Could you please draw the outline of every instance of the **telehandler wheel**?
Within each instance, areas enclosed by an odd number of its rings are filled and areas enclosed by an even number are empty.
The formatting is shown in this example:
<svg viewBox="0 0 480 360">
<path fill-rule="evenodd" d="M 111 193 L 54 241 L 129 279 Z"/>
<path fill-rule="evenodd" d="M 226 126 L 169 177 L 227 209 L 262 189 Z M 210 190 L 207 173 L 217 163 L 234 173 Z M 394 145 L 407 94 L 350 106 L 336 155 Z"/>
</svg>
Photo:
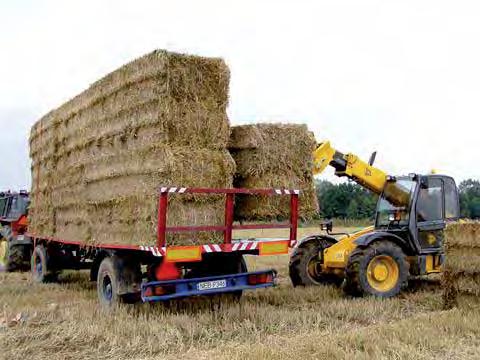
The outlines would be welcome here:
<svg viewBox="0 0 480 360">
<path fill-rule="evenodd" d="M 399 292 L 407 286 L 409 271 L 409 266 L 405 255 L 400 247 L 393 243 L 388 241 L 380 241 L 372 244 L 365 248 L 356 248 L 350 255 L 346 270 L 346 280 L 344 290 L 347 294 L 354 296 L 371 295 L 384 298 L 396 296 Z"/>
<path fill-rule="evenodd" d="M 32 278 L 34 282 L 38 283 L 42 283 L 53 282 L 57 280 L 58 272 L 51 270 L 51 265 L 48 254 L 46 248 L 42 245 L 37 245 L 34 250 L 31 259 L 31 268 Z"/>
<path fill-rule="evenodd" d="M 338 286 L 342 284 L 344 278 L 331 274 L 322 273 L 321 267 L 323 250 L 324 250 L 334 244 L 326 239 L 317 239 L 306 243 L 295 249 L 290 259 L 289 268 L 289 274 L 294 287 L 301 286 L 309 286 L 325 284 L 332 284 Z"/>
</svg>

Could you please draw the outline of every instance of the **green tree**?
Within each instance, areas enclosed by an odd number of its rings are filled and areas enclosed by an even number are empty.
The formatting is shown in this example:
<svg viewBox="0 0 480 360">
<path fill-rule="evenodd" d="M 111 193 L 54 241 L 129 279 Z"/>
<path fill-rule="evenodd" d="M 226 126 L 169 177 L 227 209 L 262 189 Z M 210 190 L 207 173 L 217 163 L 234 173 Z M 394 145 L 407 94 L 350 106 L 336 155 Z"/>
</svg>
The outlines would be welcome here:
<svg viewBox="0 0 480 360">
<path fill-rule="evenodd" d="M 316 181 L 317 196 L 319 201 L 321 212 L 321 216 L 325 218 L 345 218 L 360 219 L 373 218 L 375 211 L 377 196 L 355 183 L 349 182 L 337 184 L 333 184 L 328 181 L 322 180 Z"/>
<path fill-rule="evenodd" d="M 459 186 L 461 216 L 464 217 L 477 219 L 480 218 L 480 181 L 472 179 L 468 179 L 461 182 Z"/>
</svg>

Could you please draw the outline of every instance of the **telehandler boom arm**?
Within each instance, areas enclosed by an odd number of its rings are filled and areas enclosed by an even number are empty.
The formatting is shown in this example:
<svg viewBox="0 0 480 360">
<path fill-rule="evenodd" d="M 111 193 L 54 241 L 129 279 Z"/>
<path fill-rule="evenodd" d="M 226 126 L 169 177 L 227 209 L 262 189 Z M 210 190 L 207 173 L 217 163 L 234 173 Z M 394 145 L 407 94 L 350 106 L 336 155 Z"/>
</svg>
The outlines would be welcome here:
<svg viewBox="0 0 480 360">
<path fill-rule="evenodd" d="M 314 175 L 319 174 L 323 172 L 328 165 L 329 165 L 335 168 L 335 175 L 341 177 L 345 176 L 373 192 L 376 194 L 381 194 L 387 180 L 387 174 L 383 171 L 373 166 L 373 156 L 369 163 L 365 162 L 355 155 L 350 153 L 344 154 L 332 148 L 329 141 L 327 141 L 320 144 L 314 152 Z"/>
</svg>

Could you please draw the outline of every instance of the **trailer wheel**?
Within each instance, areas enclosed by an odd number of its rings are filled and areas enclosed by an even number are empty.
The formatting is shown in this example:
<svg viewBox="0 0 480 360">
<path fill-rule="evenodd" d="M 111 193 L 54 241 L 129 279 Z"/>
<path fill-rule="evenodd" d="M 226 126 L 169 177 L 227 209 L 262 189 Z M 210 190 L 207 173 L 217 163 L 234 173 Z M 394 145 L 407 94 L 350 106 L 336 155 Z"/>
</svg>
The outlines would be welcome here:
<svg viewBox="0 0 480 360">
<path fill-rule="evenodd" d="M 139 281 L 139 276 L 141 279 L 141 273 L 138 264 L 133 263 L 114 255 L 106 257 L 101 261 L 98 271 L 97 280 L 97 292 L 100 304 L 105 308 L 111 308 L 122 303 L 132 304 L 137 302 L 141 299 L 139 291 L 128 292 L 124 289 L 129 289 L 132 285 L 132 281 Z"/>
<path fill-rule="evenodd" d="M 39 283 L 43 283 L 55 281 L 57 279 L 58 273 L 52 270 L 51 266 L 46 248 L 42 245 L 37 245 L 34 250 L 31 259 L 31 266 L 32 278 L 34 282 Z"/>
</svg>

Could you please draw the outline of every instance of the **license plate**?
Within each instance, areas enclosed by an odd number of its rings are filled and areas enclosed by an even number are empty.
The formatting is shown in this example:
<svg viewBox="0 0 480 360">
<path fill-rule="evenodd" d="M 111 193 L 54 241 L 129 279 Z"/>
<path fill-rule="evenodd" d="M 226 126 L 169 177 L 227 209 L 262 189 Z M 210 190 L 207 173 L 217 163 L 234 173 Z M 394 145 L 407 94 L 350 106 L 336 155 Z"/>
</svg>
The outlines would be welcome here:
<svg viewBox="0 0 480 360">
<path fill-rule="evenodd" d="M 214 280 L 216 281 L 211 281 L 203 282 L 198 284 L 198 290 L 201 291 L 215 289 L 225 288 L 227 287 L 227 283 L 226 280 Z"/>
</svg>

